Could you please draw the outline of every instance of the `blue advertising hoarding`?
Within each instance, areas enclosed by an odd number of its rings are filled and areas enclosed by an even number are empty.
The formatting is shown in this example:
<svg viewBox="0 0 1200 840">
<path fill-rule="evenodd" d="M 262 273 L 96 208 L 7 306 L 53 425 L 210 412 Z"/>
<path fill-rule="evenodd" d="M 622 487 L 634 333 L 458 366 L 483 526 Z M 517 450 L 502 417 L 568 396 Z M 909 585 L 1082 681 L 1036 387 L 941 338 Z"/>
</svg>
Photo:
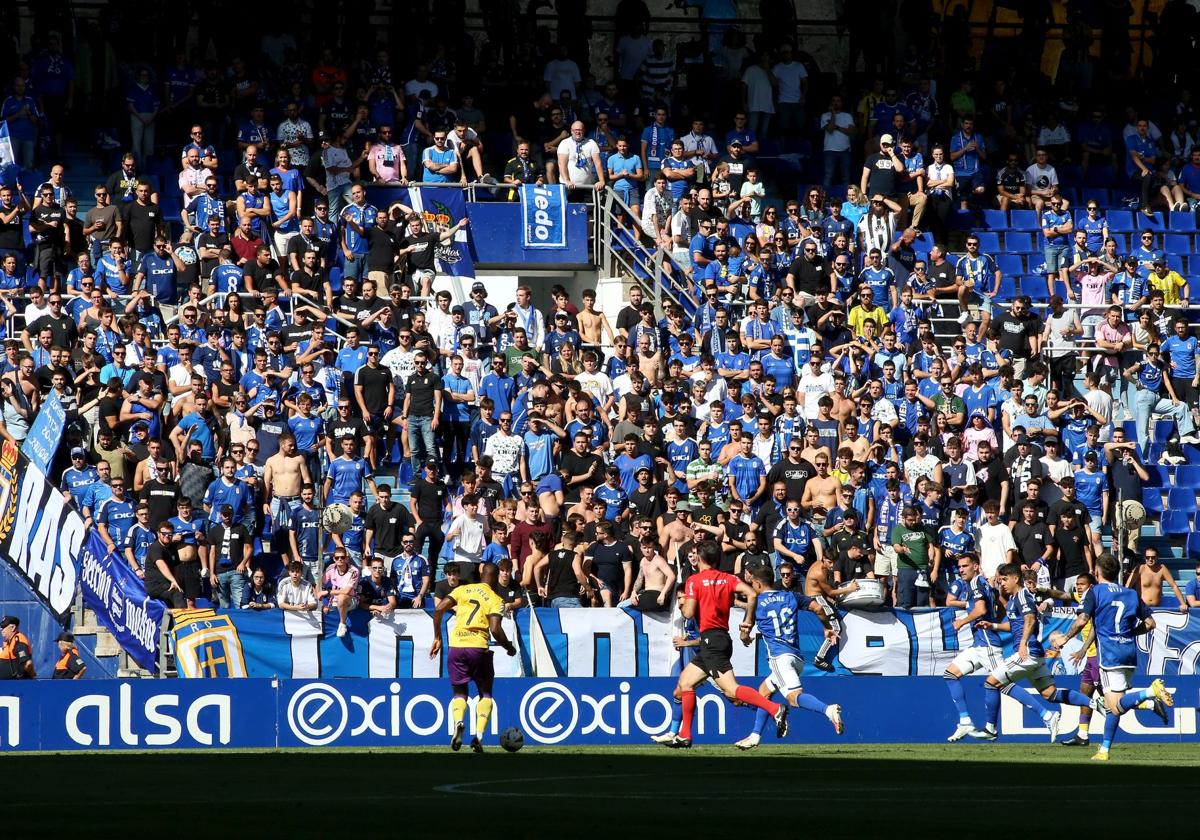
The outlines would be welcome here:
<svg viewBox="0 0 1200 840">
<path fill-rule="evenodd" d="M 140 749 L 442 747 L 449 743 L 451 688 L 446 680 L 224 680 L 130 680 L 13 682 L 0 701 L 0 751 Z M 671 717 L 673 678 L 542 680 L 524 678 L 497 681 L 490 735 L 517 725 L 532 746 L 644 745 L 667 728 Z M 958 721 L 941 679 L 870 677 L 829 677 L 810 689 L 826 702 L 842 704 L 846 733 L 839 738 L 822 715 L 793 709 L 787 743 L 942 743 Z M 1132 712 L 1121 717 L 1120 743 L 1195 741 L 1198 677 L 1183 677 L 1170 681 L 1177 701 L 1165 726 L 1151 712 Z M 734 707 L 708 686 L 700 689 L 693 734 L 697 744 L 731 744 L 751 731 L 753 709 Z M 1046 728 L 1013 699 L 1003 696 L 999 724 L 1000 740 L 1046 744 Z M 982 679 L 965 679 L 969 707 L 978 717 L 982 709 Z M 1063 707 L 1063 733 L 1077 726 L 1077 708 Z M 972 752 L 989 749 L 986 744 L 964 743 L 955 747 Z M 1104 715 L 1093 716 L 1092 732 L 1102 732 Z M 1062 687 L 1076 687 L 1075 678 L 1062 678 Z"/>
</svg>

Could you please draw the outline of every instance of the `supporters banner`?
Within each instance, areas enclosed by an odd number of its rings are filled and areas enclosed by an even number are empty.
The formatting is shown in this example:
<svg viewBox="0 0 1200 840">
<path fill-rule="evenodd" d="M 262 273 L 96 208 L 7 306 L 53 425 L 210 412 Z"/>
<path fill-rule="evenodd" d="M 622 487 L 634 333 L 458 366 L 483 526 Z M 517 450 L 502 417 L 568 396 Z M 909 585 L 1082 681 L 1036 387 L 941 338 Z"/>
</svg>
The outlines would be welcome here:
<svg viewBox="0 0 1200 840">
<path fill-rule="evenodd" d="M 460 187 L 448 187 L 418 188 L 408 188 L 408 205 L 422 217 L 427 231 L 438 233 L 444 232 L 467 217 L 465 195 Z M 438 243 L 436 247 L 436 261 L 439 274 L 471 278 L 476 275 L 468 241 L 469 227 L 458 230 L 452 239 Z"/>
<path fill-rule="evenodd" d="M 522 213 L 522 246 L 528 249 L 566 249 L 567 199 L 565 186 L 559 184 L 551 185 L 524 185 L 520 189 Z"/>
<path fill-rule="evenodd" d="M 109 680 L 10 681 L 0 699 L 0 752 L 33 751 L 401 747 L 447 748 L 453 727 L 449 709 L 452 692 L 448 680 L 359 679 L 351 680 Z M 497 733 L 513 725 L 521 729 L 529 746 L 647 745 L 649 738 L 667 730 L 672 716 L 674 679 L 668 678 L 500 679 L 493 688 L 495 706 L 484 740 L 488 750 L 497 750 Z M 846 732 L 839 738 L 823 715 L 793 709 L 787 743 L 943 743 L 959 720 L 941 678 L 830 677 L 808 688 L 808 694 L 842 706 Z M 1139 743 L 1195 740 L 1199 677 L 1188 676 L 1167 681 L 1178 699 L 1165 725 L 1149 711 L 1126 714 L 1120 720 L 1120 748 L 1134 750 Z M 755 710 L 731 705 L 707 683 L 698 690 L 693 736 L 697 744 L 728 745 L 750 732 Z M 1002 695 L 998 729 L 1003 741 L 1046 744 L 1046 728 L 1035 716 L 1010 697 Z M 971 713 L 982 718 L 982 677 L 963 680 Z M 1064 705 L 1060 732 L 1072 732 L 1078 724 L 1078 708 Z M 1091 731 L 1098 742 L 1106 715 L 1092 717 Z M 474 720 L 474 699 L 465 718 L 469 738 Z M 986 748 L 965 743 L 957 747 L 973 755 Z M 1076 678 L 1060 679 L 1059 687 L 1076 688 Z M 758 679 L 743 679 L 742 684 L 757 687 Z M 1149 678 L 1137 677 L 1134 685 L 1145 686 Z"/>
<path fill-rule="evenodd" d="M 159 643 L 166 614 L 166 605 L 147 596 L 143 582 L 118 552 L 108 552 L 100 536 L 93 530 L 87 536 L 80 557 L 80 585 L 85 605 L 94 611 L 100 621 L 112 634 L 124 650 L 143 668 L 156 673 L 158 667 Z"/>
<path fill-rule="evenodd" d="M 21 453 L 44 473 L 48 473 L 61 440 L 65 422 L 65 411 L 56 391 L 51 390 L 44 401 L 21 447 Z"/>
<path fill-rule="evenodd" d="M 178 669 L 181 676 L 236 676 L 311 679 L 347 678 L 436 678 L 445 676 L 445 651 L 437 661 L 427 657 L 433 637 L 432 611 L 400 610 L 385 619 L 369 619 L 364 611 L 352 612 L 350 633 L 336 637 L 336 617 L 274 610 L 263 612 L 237 611 L 203 611 L 204 619 L 193 626 L 177 617 L 175 634 Z M 647 614 L 625 609 L 536 609 L 503 619 L 506 632 L 519 651 L 511 658 L 497 648 L 495 660 L 498 677 L 659 677 L 677 673 L 681 658 L 672 641 L 680 633 L 678 620 L 667 614 Z M 911 612 L 886 610 L 841 612 L 842 632 L 835 661 L 835 674 L 869 676 L 940 676 L 956 655 L 971 644 L 970 629 L 953 630 L 952 623 L 960 610 L 934 609 Z M 1193 624 L 1186 613 L 1156 612 L 1159 628 L 1153 636 L 1142 636 L 1141 668 L 1152 674 L 1193 674 L 1200 645 L 1200 615 Z M 735 644 L 731 663 L 738 675 L 764 677 L 770 674 L 765 644 L 756 635 L 750 646 Z M 818 618 L 806 611 L 797 616 L 806 678 L 829 677 L 810 663 L 824 637 Z M 1045 615 L 1043 639 L 1070 626 L 1074 612 L 1062 607 Z M 1078 673 L 1079 667 L 1066 658 L 1051 662 L 1056 673 Z M 736 607 L 731 614 L 731 629 L 735 638 L 742 614 Z"/>
<path fill-rule="evenodd" d="M 33 593 L 64 625 L 70 619 L 78 577 L 78 560 L 87 531 L 83 519 L 64 499 L 63 494 L 47 478 L 44 472 L 23 455 L 11 441 L 4 441 L 0 448 L 0 556 L 16 570 Z"/>
</svg>

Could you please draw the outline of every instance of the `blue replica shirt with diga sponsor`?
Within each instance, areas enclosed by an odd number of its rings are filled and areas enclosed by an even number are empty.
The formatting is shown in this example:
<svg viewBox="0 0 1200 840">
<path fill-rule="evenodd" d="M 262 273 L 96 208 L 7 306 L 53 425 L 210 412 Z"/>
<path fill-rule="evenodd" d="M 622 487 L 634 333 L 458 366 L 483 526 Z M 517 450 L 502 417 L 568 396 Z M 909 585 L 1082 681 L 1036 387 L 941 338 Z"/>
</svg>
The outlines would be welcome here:
<svg viewBox="0 0 1200 840">
<path fill-rule="evenodd" d="M 770 590 L 759 595 L 755 611 L 755 621 L 757 628 L 767 645 L 768 656 L 775 657 L 784 655 L 801 656 L 797 614 L 802 610 L 808 609 L 813 599 L 806 595 L 780 590 Z"/>
<path fill-rule="evenodd" d="M 1041 641 L 1041 618 L 1035 595 L 1023 587 L 1017 594 L 1009 598 L 1006 613 L 1010 626 L 1014 651 L 1019 647 L 1023 633 L 1026 616 L 1032 616 L 1034 620 L 1027 644 L 1029 655 L 1034 658 L 1044 658 L 1045 651 Z"/>
<path fill-rule="evenodd" d="M 1080 504 L 1084 505 L 1092 516 L 1101 516 L 1104 508 L 1104 493 L 1107 489 L 1107 478 L 1104 473 L 1099 470 L 1090 473 L 1085 469 L 1075 470 L 1073 475 L 1076 489 L 1076 497 Z"/>
<path fill-rule="evenodd" d="M 773 541 L 768 547 L 773 549 L 775 542 L 781 543 L 782 547 L 802 557 L 806 557 L 814 543 L 814 535 L 811 526 L 805 521 L 793 523 L 785 517 L 776 524 L 773 535 Z"/>
<path fill-rule="evenodd" d="M 971 530 L 965 529 L 961 532 L 955 532 L 951 526 L 942 526 L 938 532 L 938 545 L 945 552 L 948 560 L 955 560 L 962 555 L 975 552 L 976 548 L 976 541 Z M 943 561 L 943 568 L 947 567 L 947 563 Z"/>
<path fill-rule="evenodd" d="M 349 458 L 343 455 L 330 461 L 326 471 L 326 478 L 332 481 L 329 497 L 327 503 L 332 504 L 336 502 L 347 503 L 352 493 L 362 491 L 364 480 L 373 474 L 367 461 L 361 457 Z"/>
<path fill-rule="evenodd" d="M 684 478 L 688 464 L 699 457 L 697 443 L 688 437 L 681 442 L 669 442 L 666 446 L 665 455 L 677 477 L 674 484 L 681 492 L 686 491 L 687 486 Z"/>
<path fill-rule="evenodd" d="M 139 568 L 145 569 L 145 558 L 149 546 L 156 541 L 155 529 L 143 527 L 135 522 L 126 533 L 124 542 L 117 544 L 123 547 L 132 549 L 134 559 Z"/>
<path fill-rule="evenodd" d="M 418 554 L 410 555 L 401 553 L 392 562 L 391 572 L 399 597 L 411 599 L 417 595 L 420 590 L 422 579 L 429 575 L 429 565 L 423 556 Z"/>
<path fill-rule="evenodd" d="M 301 559 L 316 560 L 319 554 L 319 530 L 318 526 L 320 514 L 318 510 L 305 508 L 302 504 L 291 508 L 289 512 L 289 528 L 294 534 Z"/>
<path fill-rule="evenodd" d="M 605 503 L 606 507 L 605 516 L 607 520 L 614 521 L 628 506 L 628 495 L 622 486 L 613 487 L 605 483 L 595 488 L 593 497 Z"/>
<path fill-rule="evenodd" d="M 91 485 L 99 481 L 98 473 L 94 467 L 87 466 L 82 469 L 70 467 L 65 470 L 62 477 L 61 489 L 68 491 L 71 495 L 76 507 L 82 510 Z"/>
<path fill-rule="evenodd" d="M 1101 583 L 1088 589 L 1079 611 L 1092 618 L 1098 649 L 1099 664 L 1101 668 L 1117 668 L 1136 667 L 1136 652 L 1135 633 L 1142 620 L 1151 616 L 1151 611 L 1133 590 L 1111 583 Z"/>
<path fill-rule="evenodd" d="M 374 227 L 378 214 L 378 210 L 372 206 L 365 204 L 361 206 L 350 204 L 342 213 L 343 220 L 353 223 L 364 230 L 360 234 L 352 225 L 347 224 L 345 228 L 345 235 L 346 243 L 351 252 L 355 254 L 366 254 L 369 248 L 367 237 L 364 235 L 367 229 Z"/>
<path fill-rule="evenodd" d="M 180 545 L 198 546 L 204 531 L 204 521 L 199 518 L 188 520 L 178 517 L 168 519 L 168 523 L 172 528 L 175 534 L 182 534 Z"/>
<path fill-rule="evenodd" d="M 114 545 L 122 548 L 125 544 L 126 535 L 135 523 L 135 511 L 133 503 L 127 499 L 119 500 L 114 497 L 110 497 L 101 504 L 98 511 L 94 513 L 95 522 L 104 524 Z"/>
<path fill-rule="evenodd" d="M 243 482 L 239 481 L 235 478 L 231 484 L 226 484 L 223 478 L 218 479 L 210 484 L 205 494 L 204 502 L 209 508 L 208 520 L 213 523 L 220 523 L 220 509 L 227 504 L 233 508 L 233 522 L 238 522 L 242 517 L 253 505 L 253 500 L 248 486 Z"/>
<path fill-rule="evenodd" d="M 740 498 L 744 500 L 749 500 L 758 492 L 760 482 L 766 475 L 766 470 L 761 459 L 755 455 L 745 456 L 739 454 L 734 456 L 728 463 L 728 474 L 734 478 L 734 485 Z"/>
</svg>

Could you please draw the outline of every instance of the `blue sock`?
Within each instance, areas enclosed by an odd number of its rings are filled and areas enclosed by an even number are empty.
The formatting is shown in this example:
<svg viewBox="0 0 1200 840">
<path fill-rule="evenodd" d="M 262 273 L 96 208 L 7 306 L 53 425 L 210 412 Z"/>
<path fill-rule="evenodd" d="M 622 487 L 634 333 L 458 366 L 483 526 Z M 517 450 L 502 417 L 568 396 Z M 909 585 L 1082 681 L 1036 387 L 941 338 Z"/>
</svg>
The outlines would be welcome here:
<svg viewBox="0 0 1200 840">
<path fill-rule="evenodd" d="M 965 692 L 960 679 L 947 676 L 945 677 L 947 689 L 958 713 L 959 717 L 960 723 L 970 723 L 971 719 L 965 699 Z"/>
<path fill-rule="evenodd" d="M 1023 690 L 1014 684 L 1010 684 L 1004 691 L 1012 698 L 1044 720 L 1055 711 L 1044 699 L 1040 694 L 1033 694 Z"/>
<path fill-rule="evenodd" d="M 824 715 L 829 705 L 807 693 L 802 693 L 797 700 L 797 704 L 798 708 L 804 709 Z"/>
<path fill-rule="evenodd" d="M 1065 689 L 1057 689 L 1051 702 L 1083 707 L 1089 707 L 1090 703 L 1089 698 L 1077 691 Z"/>
<path fill-rule="evenodd" d="M 995 728 L 998 718 L 1000 706 L 1000 691 L 998 688 L 985 684 L 984 689 L 984 702 L 986 723 Z"/>
<path fill-rule="evenodd" d="M 672 713 L 669 731 L 672 734 L 678 734 L 682 721 L 682 703 L 676 700 L 672 705 Z"/>
<path fill-rule="evenodd" d="M 1149 689 L 1142 689 L 1129 692 L 1120 699 L 1119 704 L 1122 711 L 1128 711 L 1133 709 L 1144 701 L 1153 697 L 1153 692 Z"/>
<path fill-rule="evenodd" d="M 765 709 L 759 708 L 756 711 L 755 719 L 752 731 L 762 736 L 767 728 L 769 717 Z"/>
<path fill-rule="evenodd" d="M 1104 730 L 1102 745 L 1102 749 L 1109 750 L 1118 729 L 1120 717 L 1111 713 L 1106 716 Z"/>
</svg>

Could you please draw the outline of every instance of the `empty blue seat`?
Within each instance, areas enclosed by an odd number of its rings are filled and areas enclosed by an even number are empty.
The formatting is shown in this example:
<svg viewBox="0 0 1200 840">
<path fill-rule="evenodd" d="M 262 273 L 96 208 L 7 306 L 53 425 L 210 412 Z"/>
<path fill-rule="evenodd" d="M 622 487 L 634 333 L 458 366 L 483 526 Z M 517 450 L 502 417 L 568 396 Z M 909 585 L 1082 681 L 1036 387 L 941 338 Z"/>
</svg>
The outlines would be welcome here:
<svg viewBox="0 0 1200 840">
<path fill-rule="evenodd" d="M 1195 213 L 1190 211 L 1182 212 L 1171 211 L 1169 215 L 1168 220 L 1168 229 L 1172 231 L 1183 232 L 1193 232 L 1197 231 L 1197 226 Z"/>
<path fill-rule="evenodd" d="M 1017 275 L 1023 273 L 1023 266 L 1021 258 L 1017 254 L 1009 253 L 1001 253 L 995 256 L 997 266 L 1004 275 Z"/>
<path fill-rule="evenodd" d="M 1181 488 L 1200 489 L 1200 465 L 1194 465 L 1188 464 L 1176 468 L 1174 479 L 1175 486 Z"/>
<path fill-rule="evenodd" d="M 1197 509 L 1196 496 L 1196 490 L 1189 488 L 1183 488 L 1178 487 L 1168 490 L 1166 509 L 1173 511 L 1184 511 L 1193 512 Z"/>
<path fill-rule="evenodd" d="M 1167 536 L 1182 537 L 1192 532 L 1192 512 L 1177 510 L 1164 510 L 1160 522 L 1160 530 L 1163 535 Z"/>
<path fill-rule="evenodd" d="M 1178 255 L 1189 254 L 1192 250 L 1191 237 L 1185 234 L 1171 233 L 1167 233 L 1164 237 L 1162 247 L 1169 253 Z"/>
<path fill-rule="evenodd" d="M 1005 233 L 1005 250 L 1010 253 L 1017 254 L 1023 254 L 1034 253 L 1035 251 L 1032 234 L 1025 232 L 1021 232 L 1009 231 Z"/>
<path fill-rule="evenodd" d="M 1000 243 L 998 234 L 991 232 L 979 232 L 974 234 L 979 241 L 979 252 L 982 253 L 994 255 L 1000 251 Z"/>
<path fill-rule="evenodd" d="M 1033 232 L 1040 229 L 1039 221 L 1035 211 L 1026 209 L 1017 209 L 1010 211 L 1009 226 L 1012 230 Z"/>
<path fill-rule="evenodd" d="M 1147 463 L 1144 466 L 1148 474 L 1148 480 L 1145 484 L 1150 487 L 1165 487 L 1171 485 L 1171 477 L 1169 469 L 1164 465 Z M 1134 435 L 1127 430 L 1126 435 L 1126 440 L 1135 440 Z M 1131 424 L 1135 421 L 1126 421 L 1127 424 Z"/>
<path fill-rule="evenodd" d="M 1149 216 L 1139 211 L 1136 215 L 1138 229 L 1143 230 L 1164 231 L 1166 226 L 1161 213 L 1156 212 Z"/>
<path fill-rule="evenodd" d="M 1130 232 L 1138 229 L 1135 225 L 1132 212 L 1127 210 L 1111 210 L 1106 214 L 1106 218 L 1108 225 L 1110 231 L 1125 232 Z"/>
<path fill-rule="evenodd" d="M 1047 303 L 1050 295 L 1043 278 L 1033 275 L 1026 275 L 1022 283 L 1021 289 L 1022 293 L 1030 298 L 1033 303 Z"/>
<path fill-rule="evenodd" d="M 1161 493 L 1159 488 L 1151 487 L 1144 487 L 1142 491 L 1142 503 L 1148 514 L 1160 517 L 1164 509 Z"/>
<path fill-rule="evenodd" d="M 1175 421 L 1159 418 L 1153 425 L 1152 441 L 1155 443 L 1164 443 L 1170 439 L 1174 434 L 1175 430 Z"/>
<path fill-rule="evenodd" d="M 1095 201 L 1102 209 L 1111 206 L 1111 202 L 1109 190 L 1101 187 L 1084 187 L 1081 191 L 1082 202 Z"/>
<path fill-rule="evenodd" d="M 1016 289 L 1015 274 L 1004 273 L 999 284 L 995 297 L 998 301 L 1005 302 L 1010 301 L 1016 297 Z"/>
<path fill-rule="evenodd" d="M 1007 214 L 1003 211 L 996 209 L 983 209 L 983 219 L 985 227 L 989 230 L 994 231 L 1004 231 L 1009 229 Z"/>
<path fill-rule="evenodd" d="M 1118 255 L 1119 254 L 1125 255 L 1130 253 L 1128 236 L 1124 233 L 1114 233 L 1110 231 L 1109 235 L 1116 243 Z"/>
<path fill-rule="evenodd" d="M 1187 534 L 1186 551 L 1188 558 L 1194 560 L 1200 560 L 1200 533 L 1195 532 Z"/>
<path fill-rule="evenodd" d="M 1183 257 L 1176 253 L 1167 253 L 1165 257 L 1168 268 L 1176 272 L 1181 274 L 1185 272 Z"/>
<path fill-rule="evenodd" d="M 1114 184 L 1115 178 L 1115 173 L 1110 167 L 1092 167 L 1085 171 L 1084 182 L 1087 188 L 1109 188 Z"/>
</svg>

